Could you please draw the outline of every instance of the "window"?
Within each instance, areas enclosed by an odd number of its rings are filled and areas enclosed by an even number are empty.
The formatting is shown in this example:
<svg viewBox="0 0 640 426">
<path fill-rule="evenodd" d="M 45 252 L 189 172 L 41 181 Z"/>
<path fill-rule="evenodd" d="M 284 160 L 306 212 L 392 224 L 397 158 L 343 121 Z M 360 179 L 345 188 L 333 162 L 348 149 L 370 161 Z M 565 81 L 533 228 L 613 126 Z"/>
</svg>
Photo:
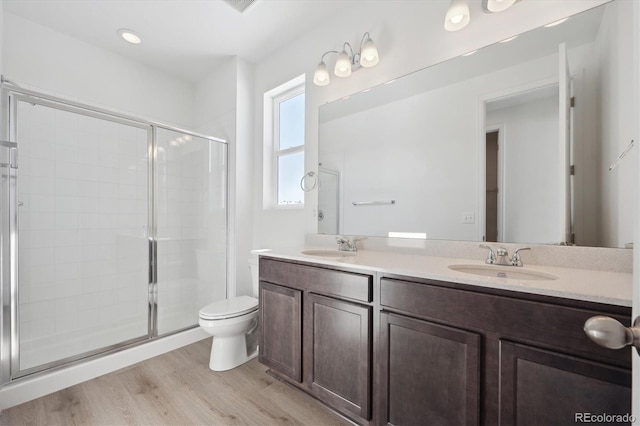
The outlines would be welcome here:
<svg viewBox="0 0 640 426">
<path fill-rule="evenodd" d="M 304 200 L 304 192 L 301 187 L 301 180 L 304 174 L 305 103 L 304 75 L 265 94 L 265 206 L 270 207 L 290 207 L 303 206 Z"/>
</svg>

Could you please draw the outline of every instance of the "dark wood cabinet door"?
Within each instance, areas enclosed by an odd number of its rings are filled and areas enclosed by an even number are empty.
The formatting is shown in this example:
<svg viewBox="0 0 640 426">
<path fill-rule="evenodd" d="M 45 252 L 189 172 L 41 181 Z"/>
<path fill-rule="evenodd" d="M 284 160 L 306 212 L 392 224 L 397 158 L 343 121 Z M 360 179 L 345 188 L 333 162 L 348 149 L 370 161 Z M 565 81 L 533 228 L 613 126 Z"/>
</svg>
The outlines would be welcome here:
<svg viewBox="0 0 640 426">
<path fill-rule="evenodd" d="M 480 383 L 480 354 L 481 338 L 479 334 L 451 327 L 383 312 L 381 313 L 380 368 L 377 374 L 378 398 L 378 419 L 381 424 L 398 425 L 477 425 L 479 421 Z"/>
<path fill-rule="evenodd" d="M 586 360 L 568 355 L 501 340 L 500 345 L 500 425 L 557 425 L 585 423 L 584 419 L 576 416 L 597 415 L 623 415 L 631 413 L 631 371 L 626 369 Z M 595 423 L 616 423 L 614 420 Z"/>
<path fill-rule="evenodd" d="M 299 383 L 302 381 L 302 349 L 301 345 L 302 305 L 302 292 L 297 290 L 260 281 L 259 301 L 260 313 L 259 361 L 279 373 Z"/>
<path fill-rule="evenodd" d="M 371 398 L 371 376 L 372 308 L 370 307 L 309 293 L 305 295 L 305 381 L 314 395 L 343 413 L 355 415 L 357 420 L 369 420 L 371 416 L 370 402 Z"/>
</svg>

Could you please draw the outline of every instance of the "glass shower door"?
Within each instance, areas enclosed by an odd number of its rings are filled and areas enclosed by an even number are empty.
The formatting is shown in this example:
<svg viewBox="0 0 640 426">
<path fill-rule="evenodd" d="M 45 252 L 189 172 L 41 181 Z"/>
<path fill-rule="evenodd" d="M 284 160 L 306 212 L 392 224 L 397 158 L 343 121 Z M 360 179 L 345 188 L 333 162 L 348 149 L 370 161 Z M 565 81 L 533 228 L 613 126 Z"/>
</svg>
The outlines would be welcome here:
<svg viewBox="0 0 640 426">
<path fill-rule="evenodd" d="M 220 141 L 163 128 L 156 128 L 156 156 L 155 189 L 157 252 L 157 334 L 162 335 L 197 325 L 199 309 L 208 303 L 226 298 L 227 226 L 227 174 L 226 170 L 227 154 L 226 144 Z"/>
<path fill-rule="evenodd" d="M 12 376 L 17 377 L 126 343 L 147 338 L 149 334 L 149 245 L 147 233 L 149 214 L 148 154 L 151 134 L 151 127 L 96 112 L 41 99 L 12 95 L 14 136 L 19 150 L 18 189 L 18 294 L 17 355 L 12 358 Z"/>
</svg>

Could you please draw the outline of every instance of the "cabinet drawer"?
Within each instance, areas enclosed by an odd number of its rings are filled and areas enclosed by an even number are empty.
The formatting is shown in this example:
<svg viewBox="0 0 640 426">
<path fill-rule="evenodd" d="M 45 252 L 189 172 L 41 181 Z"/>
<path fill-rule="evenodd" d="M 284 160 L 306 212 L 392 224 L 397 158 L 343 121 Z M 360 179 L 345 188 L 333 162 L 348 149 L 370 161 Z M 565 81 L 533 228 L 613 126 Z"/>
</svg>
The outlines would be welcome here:
<svg viewBox="0 0 640 426">
<path fill-rule="evenodd" d="M 570 307 L 557 304 L 519 299 L 517 294 L 512 297 L 482 293 L 463 289 L 448 287 L 446 283 L 426 283 L 387 278 L 381 278 L 381 306 L 472 329 L 478 329 L 510 339 L 523 342 L 530 342 L 547 347 L 554 348 L 595 359 L 603 360 L 628 368 L 631 362 L 630 351 L 612 351 L 598 346 L 588 339 L 583 330 L 584 322 L 593 315 L 608 315 L 629 326 L 630 321 L 630 310 L 629 317 L 606 311 L 606 304 L 601 311 L 589 308 Z"/>
<path fill-rule="evenodd" d="M 259 262 L 260 280 L 289 287 L 305 290 L 316 293 L 341 297 L 364 302 L 371 302 L 373 293 L 372 288 L 373 279 L 371 275 L 340 271 L 298 264 L 261 257 Z"/>
</svg>

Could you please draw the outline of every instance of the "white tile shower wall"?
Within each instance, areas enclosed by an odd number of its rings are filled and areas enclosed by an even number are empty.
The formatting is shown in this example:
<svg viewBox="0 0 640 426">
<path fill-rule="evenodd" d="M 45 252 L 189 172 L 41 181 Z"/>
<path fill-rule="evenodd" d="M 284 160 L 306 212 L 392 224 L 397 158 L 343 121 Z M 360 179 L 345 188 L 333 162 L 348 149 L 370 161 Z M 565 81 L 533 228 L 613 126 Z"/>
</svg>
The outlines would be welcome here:
<svg viewBox="0 0 640 426">
<path fill-rule="evenodd" d="M 147 300 L 147 245 L 145 236 L 147 220 L 147 134 L 146 130 L 42 106 L 20 102 L 18 111 L 19 171 L 19 199 L 23 204 L 19 211 L 19 270 L 20 340 L 26 349 L 38 342 L 56 342 L 63 338 L 80 338 L 108 325 L 112 328 L 139 321 L 142 325 L 124 337 L 131 338 L 146 332 Z M 99 347 L 115 342 L 94 343 Z"/>
</svg>

